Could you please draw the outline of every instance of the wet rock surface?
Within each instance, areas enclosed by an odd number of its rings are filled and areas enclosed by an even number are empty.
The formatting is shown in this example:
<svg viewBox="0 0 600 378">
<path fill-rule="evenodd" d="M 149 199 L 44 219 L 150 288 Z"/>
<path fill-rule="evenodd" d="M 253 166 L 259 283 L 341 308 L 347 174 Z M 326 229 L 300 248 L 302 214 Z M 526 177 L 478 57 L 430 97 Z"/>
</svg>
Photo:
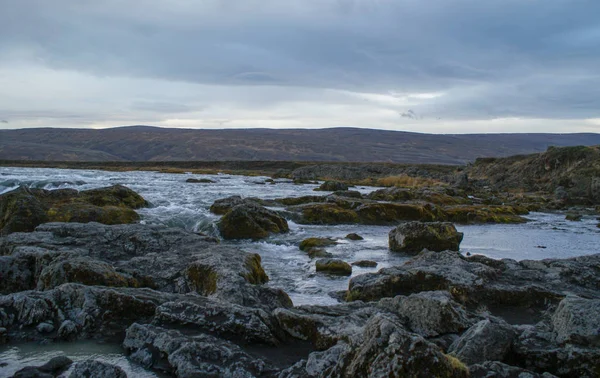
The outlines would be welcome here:
<svg viewBox="0 0 600 378">
<path fill-rule="evenodd" d="M 401 225 L 389 232 L 389 247 L 391 251 L 410 253 L 415 254 L 420 252 L 425 249 L 432 251 L 443 251 L 447 250 L 458 251 L 461 242 L 463 238 L 463 233 L 458 232 L 452 223 L 444 222 L 422 223 L 424 222 L 408 222 Z"/>
</svg>

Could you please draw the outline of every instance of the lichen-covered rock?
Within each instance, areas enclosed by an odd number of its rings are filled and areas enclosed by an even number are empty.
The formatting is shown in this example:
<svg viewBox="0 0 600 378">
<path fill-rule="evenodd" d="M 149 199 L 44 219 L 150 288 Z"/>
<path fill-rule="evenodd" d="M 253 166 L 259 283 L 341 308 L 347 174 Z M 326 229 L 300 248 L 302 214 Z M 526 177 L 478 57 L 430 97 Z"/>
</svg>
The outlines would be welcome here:
<svg viewBox="0 0 600 378">
<path fill-rule="evenodd" d="M 219 230 L 223 238 L 228 239 L 262 239 L 267 237 L 273 233 L 284 233 L 290 231 L 286 220 L 278 214 L 259 205 L 251 203 L 245 203 L 234 207 L 222 217 L 218 224 Z"/>
<path fill-rule="evenodd" d="M 329 258 L 323 258 L 325 259 L 320 259 L 316 261 L 316 272 L 323 272 L 331 274 L 342 275 L 352 275 L 352 266 L 346 262 L 342 260 Z"/>
<path fill-rule="evenodd" d="M 573 296 L 569 296 L 561 301 L 552 318 L 552 327 L 558 344 L 562 344 L 569 343 L 592 347 L 600 347 L 600 299 L 586 299 Z"/>
<path fill-rule="evenodd" d="M 10 192 L 0 195 L 0 236 L 9 234 L 15 232 L 28 232 L 32 231 L 40 224 L 48 221 L 48 217 L 46 213 L 46 208 L 33 194 L 27 187 L 21 187 Z"/>
<path fill-rule="evenodd" d="M 449 352 L 464 362 L 470 365 L 480 363 L 487 361 L 503 361 L 509 352 L 511 347 L 512 342 L 516 335 L 512 327 L 500 319 L 491 318 L 482 320 L 471 327 L 457 340 L 450 346 Z"/>
<path fill-rule="evenodd" d="M 425 249 L 438 252 L 446 250 L 457 251 L 463 238 L 463 233 L 457 231 L 455 227 L 452 223 L 444 222 L 434 222 L 430 223 L 414 222 L 408 222 L 398 226 L 389 233 L 389 248 L 393 251 L 409 253 L 418 253 Z"/>
<path fill-rule="evenodd" d="M 122 207 L 133 209 L 143 208 L 148 206 L 148 202 L 136 192 L 122 185 L 113 185 L 113 186 L 96 189 L 88 190 L 80 192 L 81 200 L 96 206 L 103 207 L 107 206 Z"/>
<path fill-rule="evenodd" d="M 353 337 L 340 342 L 326 350 L 312 353 L 306 361 L 302 361 L 281 373 L 280 377 L 406 377 L 444 377 L 453 378 L 468 377 L 468 368 L 453 357 L 444 355 L 436 346 L 417 335 L 407 332 L 395 317 L 382 314 L 376 314 L 367 321 L 363 328 L 359 330 Z"/>
<path fill-rule="evenodd" d="M 87 360 L 85 361 L 76 363 L 75 367 L 69 376 L 69 378 L 127 378 L 127 374 L 119 367 L 99 360 Z"/>
<path fill-rule="evenodd" d="M 451 333 L 459 333 L 468 328 L 473 324 L 473 319 L 468 314 L 465 308 L 453 300 L 452 296 L 447 291 L 430 291 L 413 294 L 409 296 L 398 296 L 394 298 L 385 298 L 377 303 L 377 307 L 400 315 L 406 319 L 406 326 L 412 331 L 424 337 L 434 337 Z"/>
<path fill-rule="evenodd" d="M 101 207 L 85 203 L 77 202 L 66 204 L 56 208 L 52 208 L 48 211 L 49 221 L 54 222 L 75 222 L 82 223 L 97 222 L 110 225 L 117 224 L 125 224 L 138 222 L 141 218 L 135 211 L 129 208 L 114 206 L 107 206 Z"/>
<path fill-rule="evenodd" d="M 274 373 L 275 369 L 262 359 L 251 356 L 234 343 L 202 333 L 191 336 L 187 336 L 176 330 L 170 330 L 150 325 L 141 325 L 137 323 L 128 328 L 123 346 L 130 354 L 130 358 L 148 368 L 161 367 L 177 377 L 258 377 Z"/>
</svg>

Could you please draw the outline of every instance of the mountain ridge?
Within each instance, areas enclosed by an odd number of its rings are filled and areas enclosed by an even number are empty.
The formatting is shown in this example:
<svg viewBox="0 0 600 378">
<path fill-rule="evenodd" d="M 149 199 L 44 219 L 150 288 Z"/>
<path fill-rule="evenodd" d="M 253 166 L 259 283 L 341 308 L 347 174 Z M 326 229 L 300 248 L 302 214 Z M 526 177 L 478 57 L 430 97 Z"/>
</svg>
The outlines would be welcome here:
<svg viewBox="0 0 600 378">
<path fill-rule="evenodd" d="M 195 129 L 165 128 L 142 125 L 133 125 L 103 129 L 65 128 L 41 128 L 0 130 L 0 160 L 76 161 L 219 161 L 240 160 L 374 162 L 438 164 L 463 164 L 474 161 L 477 157 L 504 157 L 513 155 L 543 152 L 550 146 L 600 145 L 600 134 L 584 133 L 553 134 L 549 133 L 477 134 L 434 134 L 345 127 L 317 129 Z"/>
</svg>

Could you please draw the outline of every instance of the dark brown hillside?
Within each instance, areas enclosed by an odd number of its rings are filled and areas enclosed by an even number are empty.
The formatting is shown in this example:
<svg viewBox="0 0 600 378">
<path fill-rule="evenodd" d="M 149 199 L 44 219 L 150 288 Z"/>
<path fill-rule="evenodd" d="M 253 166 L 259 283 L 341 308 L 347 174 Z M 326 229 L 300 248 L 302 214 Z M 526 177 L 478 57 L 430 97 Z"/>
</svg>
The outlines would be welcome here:
<svg viewBox="0 0 600 378">
<path fill-rule="evenodd" d="M 171 129 L 141 126 L 134 126 L 98 130 L 82 129 L 55 129 L 51 128 L 8 130 L 0 130 L 0 160 L 90 161 L 212 161 L 238 160 L 291 161 L 336 161 L 450 164 L 463 164 L 482 156 L 499 157 L 544 151 L 551 145 L 559 146 L 600 144 L 600 134 L 496 134 L 440 135 L 352 128 L 310 129 L 291 129 L 287 130 L 261 129 L 198 130 L 186 129 Z"/>
</svg>

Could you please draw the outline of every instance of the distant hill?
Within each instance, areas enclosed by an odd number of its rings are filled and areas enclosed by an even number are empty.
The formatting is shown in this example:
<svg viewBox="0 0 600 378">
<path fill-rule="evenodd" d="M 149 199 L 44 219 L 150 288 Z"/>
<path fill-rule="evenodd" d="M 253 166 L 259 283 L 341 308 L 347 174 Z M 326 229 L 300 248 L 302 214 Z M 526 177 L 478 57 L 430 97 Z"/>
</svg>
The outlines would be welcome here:
<svg viewBox="0 0 600 378">
<path fill-rule="evenodd" d="M 101 130 L 46 128 L 10 130 L 0 130 L 0 160 L 85 161 L 223 161 L 227 160 L 272 161 L 333 161 L 447 164 L 463 164 L 479 157 L 501 157 L 545 151 L 550 146 L 600 145 L 600 134 L 472 134 L 442 135 L 354 128 L 306 129 L 235 129 L 213 130 L 175 129 L 141 126 L 128 126 Z"/>
</svg>

